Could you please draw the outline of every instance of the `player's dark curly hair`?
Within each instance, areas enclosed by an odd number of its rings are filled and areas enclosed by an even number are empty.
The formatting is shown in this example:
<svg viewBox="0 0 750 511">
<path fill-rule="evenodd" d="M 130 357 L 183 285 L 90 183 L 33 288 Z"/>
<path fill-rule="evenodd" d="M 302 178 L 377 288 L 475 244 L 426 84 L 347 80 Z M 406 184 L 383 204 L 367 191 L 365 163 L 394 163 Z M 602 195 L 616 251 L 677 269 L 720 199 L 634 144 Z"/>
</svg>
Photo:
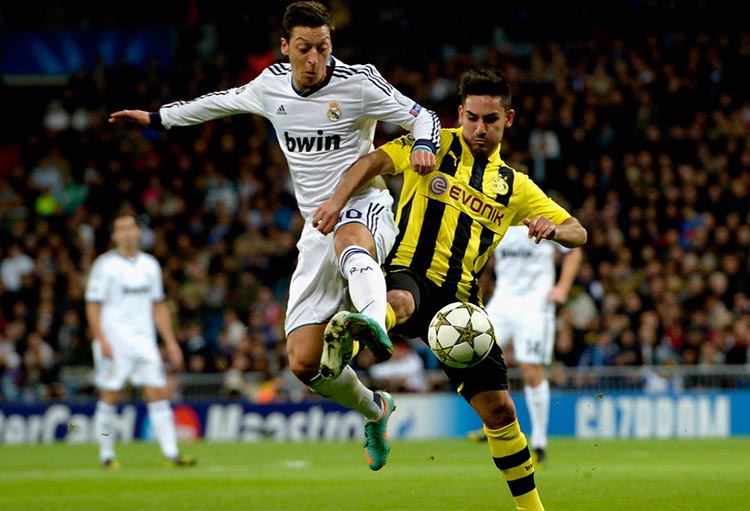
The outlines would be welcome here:
<svg viewBox="0 0 750 511">
<path fill-rule="evenodd" d="M 282 37 L 289 40 L 292 29 L 297 26 L 308 27 L 315 27 L 328 26 L 332 33 L 335 27 L 333 19 L 327 8 L 323 3 L 312 0 L 303 0 L 294 2 L 288 5 L 283 16 L 282 23 Z"/>
<path fill-rule="evenodd" d="M 489 68 L 482 68 L 466 71 L 461 77 L 459 87 L 459 96 L 463 105 L 468 95 L 482 95 L 497 96 L 501 97 L 501 103 L 506 109 L 510 107 L 512 96 L 509 82 L 506 77 L 501 71 Z"/>
</svg>

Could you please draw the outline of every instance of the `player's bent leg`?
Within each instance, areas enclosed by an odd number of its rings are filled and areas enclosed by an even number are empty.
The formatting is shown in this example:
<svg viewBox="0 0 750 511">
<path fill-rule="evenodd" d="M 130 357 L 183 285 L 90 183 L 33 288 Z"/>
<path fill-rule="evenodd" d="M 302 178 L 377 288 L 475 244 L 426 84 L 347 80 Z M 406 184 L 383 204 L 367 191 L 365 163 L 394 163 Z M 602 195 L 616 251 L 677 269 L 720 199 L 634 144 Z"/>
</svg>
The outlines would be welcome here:
<svg viewBox="0 0 750 511">
<path fill-rule="evenodd" d="M 387 432 L 387 427 L 391 414 L 395 411 L 396 407 L 394 400 L 390 394 L 384 391 L 379 391 L 376 393 L 380 396 L 382 407 L 382 412 L 379 418 L 374 421 L 368 421 L 365 425 L 365 436 L 364 449 L 369 468 L 374 471 L 380 470 L 386 464 L 388 456 L 390 452 L 390 444 Z"/>
<path fill-rule="evenodd" d="M 323 336 L 323 348 L 320 361 L 320 374 L 326 378 L 337 378 L 352 359 L 354 355 L 354 341 L 345 328 L 344 320 L 349 313 L 346 311 L 342 311 L 333 316 L 326 326 Z"/>
<path fill-rule="evenodd" d="M 378 260 L 375 238 L 381 239 L 372 229 L 372 225 L 367 224 L 356 221 L 352 221 L 339 226 L 336 232 L 334 240 L 336 252 L 339 258 L 339 270 L 341 274 L 347 281 L 349 296 L 356 312 L 367 316 L 384 336 L 387 329 L 387 288 L 385 278 Z M 387 252 L 389 247 L 380 246 L 381 255 Z M 389 353 L 383 360 L 389 358 Z"/>
<path fill-rule="evenodd" d="M 368 420 L 376 420 L 382 415 L 382 408 L 379 397 L 359 380 L 355 371 L 351 366 L 345 366 L 339 377 L 335 378 L 325 378 L 319 375 L 309 383 L 310 390 L 319 395 L 349 409 L 358 411 Z"/>
<path fill-rule="evenodd" d="M 528 445 L 517 421 L 498 429 L 490 429 L 485 427 L 491 454 L 496 467 L 502 472 L 518 510 L 543 511 L 544 509 L 535 484 L 534 467 Z"/>
<path fill-rule="evenodd" d="M 286 343 L 288 360 L 290 369 L 299 380 L 306 385 L 310 385 L 315 378 L 320 376 L 320 364 L 323 345 L 323 338 L 326 325 L 321 323 L 301 326 L 291 331 L 287 334 L 287 339 Z"/>
<path fill-rule="evenodd" d="M 528 511 L 544 511 L 535 483 L 534 474 L 534 467 L 526 438 L 520 429 L 516 416 L 515 407 L 508 391 L 482 391 L 471 398 L 470 403 L 485 424 L 484 429 L 492 458 L 497 468 L 502 472 L 511 493 L 518 509 Z"/>
<path fill-rule="evenodd" d="M 314 369 L 311 362 L 316 356 L 319 361 L 321 357 L 321 348 L 316 352 L 311 347 L 315 342 L 316 336 L 322 338 L 324 331 L 323 325 L 309 325 L 292 331 L 287 337 L 287 345 L 291 369 L 300 380 L 309 386 L 311 391 L 349 409 L 358 411 L 369 421 L 376 421 L 383 425 L 383 417 L 388 417 L 395 406 L 388 407 L 388 414 L 383 413 L 385 401 L 381 395 L 375 393 L 364 385 L 358 378 L 352 366 L 345 364 L 337 377 L 324 377 L 317 369 L 317 361 Z"/>
</svg>

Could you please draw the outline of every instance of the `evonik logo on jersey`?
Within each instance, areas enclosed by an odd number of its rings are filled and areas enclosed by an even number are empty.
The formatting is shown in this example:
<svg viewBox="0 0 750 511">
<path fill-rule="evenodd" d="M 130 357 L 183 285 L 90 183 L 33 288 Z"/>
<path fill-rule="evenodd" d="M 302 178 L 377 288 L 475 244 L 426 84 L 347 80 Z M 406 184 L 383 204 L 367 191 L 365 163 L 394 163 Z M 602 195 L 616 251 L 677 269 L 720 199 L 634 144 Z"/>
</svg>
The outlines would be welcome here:
<svg viewBox="0 0 750 511">
<path fill-rule="evenodd" d="M 482 224 L 496 232 L 501 228 L 504 216 L 503 206 L 485 195 L 469 187 L 466 183 L 447 175 L 435 171 L 429 179 L 427 186 L 429 193 L 429 198 L 440 201 L 465 212 L 477 220 L 487 220 Z"/>
<path fill-rule="evenodd" d="M 285 131 L 284 136 L 286 147 L 289 152 L 313 152 L 334 151 L 340 149 L 341 143 L 341 135 L 325 135 L 324 130 L 317 130 L 317 136 L 306 136 L 296 137 Z"/>
</svg>

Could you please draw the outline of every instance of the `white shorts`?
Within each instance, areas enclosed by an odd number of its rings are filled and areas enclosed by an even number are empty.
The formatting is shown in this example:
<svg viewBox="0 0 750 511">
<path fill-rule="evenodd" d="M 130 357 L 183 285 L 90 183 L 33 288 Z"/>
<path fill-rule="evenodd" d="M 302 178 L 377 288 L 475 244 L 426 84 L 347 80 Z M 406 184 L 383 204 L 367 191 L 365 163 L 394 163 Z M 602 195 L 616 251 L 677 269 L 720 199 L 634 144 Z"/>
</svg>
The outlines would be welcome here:
<svg viewBox="0 0 750 511">
<path fill-rule="evenodd" d="M 287 335 L 294 330 L 305 325 L 325 323 L 337 312 L 351 307 L 347 291 L 347 282 L 340 272 L 338 259 L 335 252 L 333 233 L 326 236 L 322 234 L 307 221 L 297 245 L 299 254 L 296 268 L 291 278 L 285 323 L 285 330 Z M 393 199 L 389 191 L 372 188 L 367 193 L 351 199 L 344 209 L 336 229 L 347 223 L 356 222 L 364 224 L 373 235 L 379 265 L 383 263 L 394 243 L 398 231 L 392 209 Z"/>
<path fill-rule="evenodd" d="M 490 317 L 499 345 L 505 349 L 509 342 L 513 341 L 513 357 L 518 363 L 547 365 L 551 363 L 554 346 L 555 312 L 555 306 L 551 303 L 543 309 L 539 309 L 538 305 L 531 307 L 519 300 L 510 300 L 497 299 L 493 298 L 487 303 L 486 311 Z"/>
<path fill-rule="evenodd" d="M 99 342 L 95 341 L 92 347 L 94 359 L 95 375 L 95 384 L 100 390 L 119 391 L 123 389 L 128 381 L 134 386 L 141 387 L 166 387 L 166 376 L 163 361 L 155 342 L 152 347 L 145 344 L 113 344 L 114 358 L 104 358 L 101 353 L 101 347 Z"/>
</svg>

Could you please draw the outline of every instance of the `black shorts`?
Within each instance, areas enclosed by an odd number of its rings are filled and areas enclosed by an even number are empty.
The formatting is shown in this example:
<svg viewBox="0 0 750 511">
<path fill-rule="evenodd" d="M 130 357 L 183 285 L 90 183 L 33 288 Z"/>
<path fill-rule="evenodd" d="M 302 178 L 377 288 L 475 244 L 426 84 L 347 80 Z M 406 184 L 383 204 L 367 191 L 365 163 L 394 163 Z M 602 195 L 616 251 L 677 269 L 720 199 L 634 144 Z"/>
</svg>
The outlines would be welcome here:
<svg viewBox="0 0 750 511">
<path fill-rule="evenodd" d="M 390 332 L 406 339 L 418 338 L 427 344 L 427 335 L 429 324 L 436 313 L 444 306 L 457 301 L 454 295 L 446 293 L 430 280 L 406 268 L 386 268 L 386 284 L 388 290 L 397 289 L 409 291 L 413 296 L 415 303 L 415 311 L 409 320 L 392 328 Z M 454 368 L 441 364 L 442 368 L 455 388 L 467 402 L 480 391 L 508 390 L 507 367 L 504 360 L 502 349 L 496 342 L 488 356 L 477 365 L 464 369 Z"/>
</svg>

